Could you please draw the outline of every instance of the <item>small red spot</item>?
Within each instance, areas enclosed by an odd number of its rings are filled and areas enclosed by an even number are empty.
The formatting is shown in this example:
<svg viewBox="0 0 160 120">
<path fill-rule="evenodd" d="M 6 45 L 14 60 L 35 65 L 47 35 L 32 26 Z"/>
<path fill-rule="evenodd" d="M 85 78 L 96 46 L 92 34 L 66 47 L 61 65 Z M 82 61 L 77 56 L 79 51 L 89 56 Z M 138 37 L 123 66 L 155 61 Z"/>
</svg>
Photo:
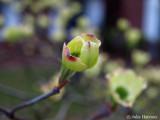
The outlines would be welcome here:
<svg viewBox="0 0 160 120">
<path fill-rule="evenodd" d="M 91 45 L 90 41 L 88 41 L 89 49 L 91 46 Z"/>
<path fill-rule="evenodd" d="M 76 61 L 77 59 L 77 57 L 72 56 L 68 50 L 67 54 L 67 58 L 71 61 Z"/>
<path fill-rule="evenodd" d="M 86 34 L 86 36 L 94 39 L 97 39 L 93 33 L 89 34 Z"/>
<path fill-rule="evenodd" d="M 69 58 L 70 61 L 76 61 L 77 59 L 77 58 L 70 55 Z"/>
</svg>

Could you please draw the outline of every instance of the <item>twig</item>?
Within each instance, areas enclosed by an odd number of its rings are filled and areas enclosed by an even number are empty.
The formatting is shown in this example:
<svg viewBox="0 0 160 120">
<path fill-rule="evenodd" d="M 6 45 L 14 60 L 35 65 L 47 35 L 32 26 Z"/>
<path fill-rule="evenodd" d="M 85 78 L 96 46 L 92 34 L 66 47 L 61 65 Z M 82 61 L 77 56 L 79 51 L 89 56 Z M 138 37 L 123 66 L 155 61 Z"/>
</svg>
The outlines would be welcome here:
<svg viewBox="0 0 160 120">
<path fill-rule="evenodd" d="M 22 119 L 14 115 L 14 117 L 9 110 L 4 108 L 0 106 L 0 111 L 2 112 L 11 119 L 16 120 L 24 120 L 26 119 Z"/>
<path fill-rule="evenodd" d="M 9 111 L 1 106 L 0 107 L 0 111 L 7 115 L 8 113 L 9 115 Z"/>
<path fill-rule="evenodd" d="M 56 86 L 54 89 L 45 94 L 35 98 L 31 100 L 19 105 L 12 109 L 12 111 L 13 113 L 21 109 L 32 105 L 38 102 L 51 96 L 55 94 L 59 93 L 59 90 Z"/>
<path fill-rule="evenodd" d="M 113 112 L 114 110 L 115 112 L 115 107 L 111 107 L 109 103 L 107 103 L 104 109 L 103 109 L 97 114 L 88 120 L 98 120 L 102 118 L 110 116 Z"/>
<path fill-rule="evenodd" d="M 60 79 L 59 82 L 60 80 L 59 85 L 55 87 L 50 91 L 47 93 L 37 97 L 33 99 L 19 105 L 10 110 L 5 109 L 2 107 L 0 107 L 0 112 L 2 112 L 8 117 L 13 120 L 23 120 L 19 118 L 18 119 L 15 115 L 15 111 L 16 112 L 19 110 L 23 109 L 32 105 L 51 96 L 59 93 L 60 89 L 64 87 L 69 81 L 70 83 L 70 80 L 66 80 L 62 82 L 61 81 Z"/>
</svg>

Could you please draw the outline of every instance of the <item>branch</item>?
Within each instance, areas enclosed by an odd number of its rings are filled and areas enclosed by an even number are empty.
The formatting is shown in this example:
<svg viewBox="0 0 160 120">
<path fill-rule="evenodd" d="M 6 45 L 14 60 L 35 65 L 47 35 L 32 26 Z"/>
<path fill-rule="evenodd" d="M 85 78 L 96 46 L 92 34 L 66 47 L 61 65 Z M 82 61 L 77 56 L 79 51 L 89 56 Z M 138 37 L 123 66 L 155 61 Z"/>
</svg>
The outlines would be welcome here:
<svg viewBox="0 0 160 120">
<path fill-rule="evenodd" d="M 70 83 L 70 80 L 66 80 L 62 82 L 61 81 L 60 79 L 59 82 L 60 80 L 59 85 L 55 87 L 50 91 L 47 93 L 37 97 L 33 99 L 19 105 L 10 110 L 5 109 L 2 107 L 0 107 L 0 112 L 2 112 L 8 117 L 13 120 L 24 120 L 19 118 L 18 119 L 15 115 L 15 111 L 16 112 L 19 110 L 23 109 L 32 105 L 51 96 L 59 93 L 60 89 L 64 87 L 69 81 Z"/>
<path fill-rule="evenodd" d="M 11 119 L 16 120 L 25 120 L 23 119 L 22 119 L 14 115 L 14 117 L 9 110 L 4 108 L 0 106 L 0 112 L 2 112 L 3 113 Z"/>
<path fill-rule="evenodd" d="M 59 93 L 59 89 L 56 87 L 47 93 L 37 97 L 31 100 L 19 105 L 12 109 L 12 111 L 13 113 L 21 109 L 25 108 L 34 104 L 40 101 L 49 97 L 58 93 Z"/>
<path fill-rule="evenodd" d="M 107 103 L 104 109 L 101 110 L 101 111 L 91 118 L 88 120 L 98 120 L 102 118 L 110 116 L 115 110 L 116 109 L 115 106 L 111 107 L 109 103 Z"/>
<path fill-rule="evenodd" d="M 9 115 L 9 111 L 6 109 L 0 106 L 0 112 L 2 112 L 7 115 L 8 113 Z"/>
</svg>

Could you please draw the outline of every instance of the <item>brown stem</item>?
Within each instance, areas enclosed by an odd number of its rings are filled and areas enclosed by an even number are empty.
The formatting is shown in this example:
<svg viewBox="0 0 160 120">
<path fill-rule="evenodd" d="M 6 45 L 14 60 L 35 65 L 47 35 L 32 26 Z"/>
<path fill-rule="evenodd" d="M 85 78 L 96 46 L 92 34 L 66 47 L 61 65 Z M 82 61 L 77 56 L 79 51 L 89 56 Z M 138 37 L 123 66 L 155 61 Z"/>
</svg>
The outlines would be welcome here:
<svg viewBox="0 0 160 120">
<path fill-rule="evenodd" d="M 6 109 L 0 106 L 0 112 L 4 113 L 6 116 L 13 120 L 25 120 L 23 119 L 22 119 L 12 114 L 11 113 L 8 109 Z"/>
<path fill-rule="evenodd" d="M 19 105 L 10 110 L 8 110 L 2 107 L 0 107 L 0 112 L 4 113 L 6 116 L 13 120 L 23 120 L 25 119 L 21 119 L 15 116 L 15 112 L 17 112 L 19 110 L 23 109 L 32 105 L 51 96 L 59 93 L 60 89 L 64 87 L 68 82 L 71 82 L 68 80 L 66 80 L 62 82 L 61 81 L 59 85 L 55 87 L 50 91 L 49 92 L 35 98 Z"/>
<path fill-rule="evenodd" d="M 114 106 L 111 107 L 109 103 L 107 103 L 104 109 L 101 110 L 101 111 L 91 118 L 88 120 L 100 120 L 102 118 L 110 116 L 115 110 L 116 110 Z"/>
</svg>

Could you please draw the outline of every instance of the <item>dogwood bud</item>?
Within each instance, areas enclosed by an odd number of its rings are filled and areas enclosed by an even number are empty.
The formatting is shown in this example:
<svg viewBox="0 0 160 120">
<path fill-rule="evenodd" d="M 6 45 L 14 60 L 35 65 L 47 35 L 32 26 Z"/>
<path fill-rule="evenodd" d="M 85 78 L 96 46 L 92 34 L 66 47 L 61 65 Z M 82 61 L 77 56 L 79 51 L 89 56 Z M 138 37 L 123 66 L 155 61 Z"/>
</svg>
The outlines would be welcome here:
<svg viewBox="0 0 160 120">
<path fill-rule="evenodd" d="M 68 43 L 67 47 L 65 43 L 64 43 L 62 55 L 62 61 L 65 66 L 69 69 L 70 69 L 74 71 L 79 71 L 77 72 L 83 71 L 87 69 L 91 68 L 97 63 L 99 51 L 99 46 L 100 48 L 101 42 L 92 34 L 81 34 L 83 35 L 79 36 L 76 37 Z"/>
</svg>

